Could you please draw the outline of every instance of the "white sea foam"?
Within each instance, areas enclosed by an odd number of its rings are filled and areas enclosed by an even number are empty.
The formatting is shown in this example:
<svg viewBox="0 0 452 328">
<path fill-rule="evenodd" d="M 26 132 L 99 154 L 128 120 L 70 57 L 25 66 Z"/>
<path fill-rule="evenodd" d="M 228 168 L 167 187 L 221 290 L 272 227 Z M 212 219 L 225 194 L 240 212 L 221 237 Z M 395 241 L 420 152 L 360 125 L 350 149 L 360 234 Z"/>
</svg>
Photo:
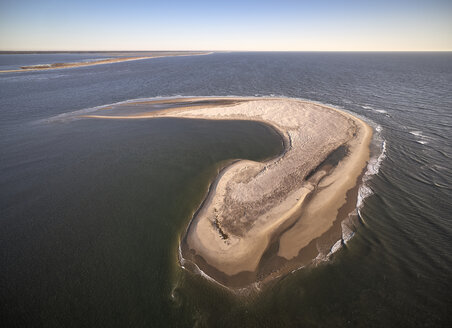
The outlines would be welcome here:
<svg viewBox="0 0 452 328">
<path fill-rule="evenodd" d="M 333 253 L 337 252 L 339 243 L 342 245 L 346 244 L 354 236 L 355 232 L 353 226 L 354 219 L 352 218 L 357 214 L 362 220 L 361 209 L 364 205 L 364 200 L 373 194 L 373 189 L 368 185 L 368 181 L 379 172 L 382 163 L 386 157 L 386 143 L 381 134 L 383 129 L 380 125 L 376 124 L 365 117 L 353 113 L 353 115 L 358 116 L 374 128 L 375 132 L 373 139 L 372 144 L 377 150 L 370 158 L 360 185 L 358 191 L 356 207 L 356 212 L 350 213 L 348 218 L 344 220 L 341 224 L 342 235 L 340 240 L 337 241 L 332 247 L 330 253 L 326 255 L 318 256 L 315 261 L 327 261 Z"/>
<path fill-rule="evenodd" d="M 356 215 L 355 213 L 351 213 L 348 219 L 343 221 L 341 224 L 342 234 L 342 239 L 345 245 L 352 237 L 353 237 L 355 233 L 352 227 L 350 227 L 351 221 L 351 220 L 350 216 L 354 216 Z"/>
<path fill-rule="evenodd" d="M 381 133 L 382 129 L 380 125 L 377 125 L 375 129 L 377 133 L 375 137 L 375 142 L 381 142 L 379 149 L 380 149 L 379 153 L 372 156 L 369 160 L 366 171 L 363 177 L 363 182 L 358 191 L 357 209 L 363 206 L 363 200 L 369 196 L 373 193 L 372 189 L 368 186 L 366 182 L 370 180 L 372 176 L 378 174 L 380 168 L 383 161 L 386 157 L 386 148 L 387 144 L 385 140 L 381 138 Z"/>
<path fill-rule="evenodd" d="M 423 145 L 428 144 L 428 140 L 429 138 L 422 133 L 424 132 L 419 130 L 415 130 L 413 131 L 409 131 L 410 134 L 413 135 L 418 138 L 416 141 L 416 142 L 421 144 Z"/>
<path fill-rule="evenodd" d="M 181 267 L 185 269 L 185 265 L 186 261 L 182 254 L 181 245 L 180 241 L 179 243 L 178 252 L 179 262 L 181 266 Z"/>
<path fill-rule="evenodd" d="M 365 174 L 365 178 L 368 178 L 364 180 L 368 180 L 369 176 L 377 174 L 383 161 L 386 157 L 386 141 L 383 141 L 381 147 L 381 153 L 377 156 L 379 157 L 371 157 L 368 163 L 367 167 L 367 171 Z"/>
<path fill-rule="evenodd" d="M 369 105 L 362 105 L 361 107 L 364 109 L 369 110 L 373 112 L 380 113 L 378 114 L 383 114 L 388 117 L 390 117 L 390 116 L 386 110 L 382 109 L 376 109 L 373 107 Z"/>
<path fill-rule="evenodd" d="M 331 256 L 337 252 L 342 249 L 345 243 L 343 239 L 339 239 L 332 245 L 328 252 L 328 253 L 320 251 L 319 252 L 315 259 L 311 260 L 314 265 L 329 261 L 331 258 Z M 297 268 L 298 269 L 292 271 L 292 273 L 293 273 L 299 270 L 305 266 L 301 266 L 303 267 Z"/>
<path fill-rule="evenodd" d="M 338 251 L 338 250 L 342 248 L 342 240 L 338 240 L 331 248 L 330 253 L 333 254 Z"/>
<path fill-rule="evenodd" d="M 312 262 L 315 264 L 319 264 L 319 263 L 328 261 L 330 257 L 330 254 L 326 254 L 319 252 L 317 256 Z M 303 266 L 291 272 L 295 272 L 299 270 L 305 266 Z"/>
<path fill-rule="evenodd" d="M 379 150 L 376 154 L 372 155 L 368 163 L 367 168 L 362 180 L 362 183 L 359 188 L 358 191 L 356 210 L 362 221 L 363 217 L 361 214 L 361 210 L 364 205 L 364 200 L 373 194 L 373 190 L 371 188 L 368 184 L 368 182 L 374 175 L 378 174 L 382 163 L 386 157 L 386 150 L 387 144 L 381 135 L 383 128 L 379 125 L 372 124 L 376 132 L 373 142 L 378 148 Z"/>
<path fill-rule="evenodd" d="M 409 133 L 415 136 L 419 136 L 417 137 L 423 136 L 423 135 L 422 131 L 410 131 Z"/>
<path fill-rule="evenodd" d="M 359 188 L 357 200 L 357 208 L 360 209 L 363 205 L 363 203 L 364 199 L 368 197 L 373 194 L 373 193 L 372 189 L 368 186 L 364 184 Z"/>
</svg>

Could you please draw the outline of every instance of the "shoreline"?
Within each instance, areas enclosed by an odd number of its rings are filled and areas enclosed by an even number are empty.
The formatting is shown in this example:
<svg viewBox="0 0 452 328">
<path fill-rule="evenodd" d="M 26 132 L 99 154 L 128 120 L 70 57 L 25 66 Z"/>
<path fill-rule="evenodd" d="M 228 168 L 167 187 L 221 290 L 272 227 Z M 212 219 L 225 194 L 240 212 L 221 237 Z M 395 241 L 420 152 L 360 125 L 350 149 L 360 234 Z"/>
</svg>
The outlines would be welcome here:
<svg viewBox="0 0 452 328">
<path fill-rule="evenodd" d="M 258 121 L 274 128 L 284 140 L 284 152 L 276 157 L 260 163 L 244 160 L 240 160 L 226 166 L 212 183 L 206 197 L 191 219 L 180 245 L 183 265 L 196 270 L 193 265 L 221 285 L 235 290 L 248 287 L 258 282 L 266 282 L 307 264 L 317 256 L 318 244 L 325 235 L 335 227 L 344 206 L 348 208 L 356 207 L 357 189 L 369 158 L 369 146 L 373 130 L 364 122 L 351 114 L 326 106 L 303 101 L 283 98 L 190 98 L 178 100 L 182 102 L 222 101 L 238 101 L 228 106 L 205 104 L 192 107 L 186 106 L 139 114 L 114 116 L 102 115 L 83 115 L 90 118 L 135 119 L 163 117 L 224 120 L 233 119 Z M 333 152 L 344 145 L 349 151 L 334 165 L 321 165 Z M 318 129 L 309 128 L 313 123 Z M 332 134 L 325 136 L 324 130 Z M 306 154 L 311 154 L 310 158 L 306 159 Z"/>
<path fill-rule="evenodd" d="M 112 64 L 122 62 L 141 60 L 153 58 L 171 57 L 192 56 L 208 55 L 214 52 L 194 52 L 192 53 L 171 54 L 157 55 L 149 55 L 145 56 L 129 57 L 109 58 L 96 60 L 85 62 L 75 62 L 61 63 L 43 64 L 24 66 L 19 69 L 4 70 L 0 70 L 0 73 L 29 72 L 32 71 L 42 71 L 58 69 L 62 69 L 93 66 L 107 64 Z"/>
</svg>

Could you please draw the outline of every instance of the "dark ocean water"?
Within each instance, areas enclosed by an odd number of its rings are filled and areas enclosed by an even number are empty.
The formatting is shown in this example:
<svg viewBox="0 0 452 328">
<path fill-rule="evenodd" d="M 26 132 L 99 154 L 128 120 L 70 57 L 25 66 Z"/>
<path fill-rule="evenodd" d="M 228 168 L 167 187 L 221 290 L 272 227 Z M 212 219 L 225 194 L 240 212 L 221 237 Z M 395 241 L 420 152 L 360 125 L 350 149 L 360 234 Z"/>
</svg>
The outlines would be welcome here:
<svg viewBox="0 0 452 328">
<path fill-rule="evenodd" d="M 452 53 L 219 53 L 206 56 L 160 58 L 108 65 L 0 75 L 0 310 L 2 326 L 65 327 L 74 326 L 193 327 L 450 327 L 452 319 Z M 271 129 L 257 123 L 162 119 L 133 121 L 48 119 L 59 115 L 138 98 L 179 96 L 282 96 L 308 99 L 345 109 L 368 119 L 379 131 L 380 143 L 385 143 L 385 151 L 377 173 L 366 182 L 367 197 L 360 209 L 360 223 L 354 237 L 324 265 L 299 270 L 250 297 L 237 297 L 203 279 L 180 269 L 177 260 L 178 240 L 218 169 L 224 161 L 237 158 L 264 159 L 281 151 L 280 140 Z M 0 67 L 20 59 L 0 55 Z M 46 62 L 48 54 L 41 57 L 31 64 Z"/>
</svg>

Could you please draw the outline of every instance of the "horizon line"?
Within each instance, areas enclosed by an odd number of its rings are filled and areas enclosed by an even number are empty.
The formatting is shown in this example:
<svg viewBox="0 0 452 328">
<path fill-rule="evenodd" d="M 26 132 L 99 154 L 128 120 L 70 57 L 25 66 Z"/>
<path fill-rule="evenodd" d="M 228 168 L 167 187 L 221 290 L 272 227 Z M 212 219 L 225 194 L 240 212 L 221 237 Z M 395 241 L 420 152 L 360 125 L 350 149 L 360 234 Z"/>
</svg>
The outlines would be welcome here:
<svg viewBox="0 0 452 328">
<path fill-rule="evenodd" d="M 452 52 L 452 49 L 448 50 L 164 50 L 116 50 L 115 49 L 109 50 L 82 50 L 78 49 L 66 50 L 61 50 L 54 49 L 50 50 L 0 50 L 0 53 L 9 53 L 32 52 Z"/>
</svg>

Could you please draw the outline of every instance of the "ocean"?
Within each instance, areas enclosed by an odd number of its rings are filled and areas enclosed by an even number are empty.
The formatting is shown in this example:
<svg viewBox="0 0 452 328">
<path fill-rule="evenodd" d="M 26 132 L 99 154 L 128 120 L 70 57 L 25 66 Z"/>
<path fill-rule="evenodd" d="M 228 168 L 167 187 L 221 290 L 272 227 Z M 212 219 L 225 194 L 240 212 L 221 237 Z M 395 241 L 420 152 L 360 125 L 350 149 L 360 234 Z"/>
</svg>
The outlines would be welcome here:
<svg viewBox="0 0 452 328">
<path fill-rule="evenodd" d="M 452 319 L 452 53 L 388 53 L 230 52 L 203 56 L 169 57 L 66 69 L 0 74 L 0 313 L 2 326 L 64 327 L 124 327 L 449 327 Z M 201 202 L 210 183 L 224 163 L 232 159 L 264 160 L 281 152 L 280 138 L 269 128 L 257 122 L 245 122 L 168 119 L 142 120 L 100 120 L 74 119 L 76 114 L 93 111 L 100 106 L 140 99 L 192 96 L 240 96 L 301 98 L 345 110 L 364 118 L 376 131 L 374 156 L 359 195 L 359 222 L 352 238 L 328 260 L 296 271 L 247 296 L 237 296 L 199 276 L 181 269 L 178 263 L 178 244 L 193 213 Z M 72 61 L 100 58 L 105 55 L 48 54 L 22 55 L 0 54 L 0 68 L 63 61 L 69 56 Z"/>
</svg>

